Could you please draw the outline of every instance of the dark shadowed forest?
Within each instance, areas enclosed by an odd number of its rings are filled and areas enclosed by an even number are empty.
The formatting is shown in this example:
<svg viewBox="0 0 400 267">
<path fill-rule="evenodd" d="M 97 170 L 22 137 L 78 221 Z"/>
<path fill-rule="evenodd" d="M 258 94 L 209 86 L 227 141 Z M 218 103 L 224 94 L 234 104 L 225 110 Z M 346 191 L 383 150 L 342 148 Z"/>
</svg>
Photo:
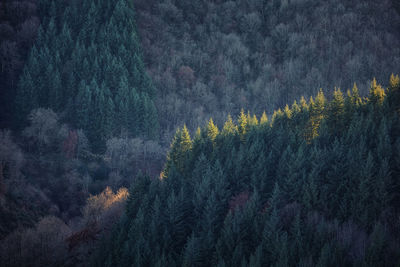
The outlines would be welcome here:
<svg viewBox="0 0 400 267">
<path fill-rule="evenodd" d="M 400 65 L 400 3 L 395 0 L 372 1 L 328 0 L 242 0 L 236 1 L 184 0 L 3 0 L 0 7 L 0 266 L 362 266 L 400 266 Z"/>
</svg>

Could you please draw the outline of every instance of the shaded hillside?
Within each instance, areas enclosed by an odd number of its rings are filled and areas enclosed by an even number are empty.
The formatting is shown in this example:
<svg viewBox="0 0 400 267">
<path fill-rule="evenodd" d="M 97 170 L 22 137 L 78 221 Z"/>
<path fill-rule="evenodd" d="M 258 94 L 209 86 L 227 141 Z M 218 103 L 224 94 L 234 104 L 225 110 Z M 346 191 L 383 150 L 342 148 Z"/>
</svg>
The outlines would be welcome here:
<svg viewBox="0 0 400 267">
<path fill-rule="evenodd" d="M 276 112 L 270 120 L 264 114 L 259 120 L 254 116 L 241 113 L 236 122 L 229 118 L 220 130 L 211 119 L 207 126 L 197 131 L 192 140 L 186 127 L 178 130 L 172 143 L 162 180 L 152 180 L 147 177 L 138 178 L 131 187 L 125 216 L 93 260 L 94 266 L 321 266 L 397 266 L 400 261 L 400 231 L 398 222 L 400 202 L 399 187 L 400 137 L 400 78 L 392 75 L 389 88 L 385 90 L 373 80 L 368 98 L 360 98 L 356 86 L 344 96 L 340 90 L 335 90 L 331 101 L 327 101 L 322 91 L 308 101 L 303 100 Z"/>
<path fill-rule="evenodd" d="M 202 124 L 212 115 L 217 122 L 222 123 L 228 113 L 238 114 L 241 108 L 260 113 L 266 108 L 270 112 L 296 99 L 301 95 L 309 96 L 315 95 L 320 88 L 327 90 L 337 86 L 345 90 L 352 87 L 353 82 L 357 82 L 362 95 L 367 94 L 371 77 L 386 81 L 389 73 L 400 71 L 400 40 L 399 35 L 400 17 L 392 6 L 398 1 L 366 1 L 358 2 L 343 0 L 320 1 L 316 0 L 278 0 L 264 1 L 258 0 L 224 1 L 183 1 L 179 0 L 149 1 L 138 0 L 134 2 L 137 12 L 137 22 L 147 68 L 159 92 L 157 102 L 162 130 L 174 131 L 176 126 L 185 122 L 190 129 Z"/>
<path fill-rule="evenodd" d="M 5 0 L 0 2 L 0 127 L 8 127 L 12 126 L 13 108 L 16 90 L 20 74 L 26 60 L 31 47 L 35 40 L 40 23 L 37 0 Z"/>
<path fill-rule="evenodd" d="M 153 98 L 156 92 L 145 71 L 141 56 L 131 3 L 124 0 L 114 1 L 94 1 L 76 1 L 63 2 L 53 1 L 41 1 L 40 10 L 42 17 L 42 21 L 35 44 L 31 50 L 29 57 L 19 81 L 14 119 L 19 118 L 19 126 L 24 125 L 26 116 L 32 109 L 40 107 L 51 108 L 55 111 L 61 113 L 64 120 L 80 129 L 84 129 L 93 147 L 98 150 L 104 149 L 106 140 L 114 136 L 123 134 L 158 139 L 158 124 L 157 111 L 153 102 Z"/>
</svg>

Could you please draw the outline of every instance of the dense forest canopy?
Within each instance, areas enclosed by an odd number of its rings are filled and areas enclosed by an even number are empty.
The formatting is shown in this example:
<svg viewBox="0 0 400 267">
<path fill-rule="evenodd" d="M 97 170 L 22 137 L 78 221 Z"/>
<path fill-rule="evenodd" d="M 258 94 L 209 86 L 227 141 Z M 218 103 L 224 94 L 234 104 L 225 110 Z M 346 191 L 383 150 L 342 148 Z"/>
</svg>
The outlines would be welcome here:
<svg viewBox="0 0 400 267">
<path fill-rule="evenodd" d="M 387 81 L 391 73 L 400 73 L 400 17 L 395 8 L 399 1 L 303 0 L 265 0 L 214 1 L 200 0 L 192 1 L 170 0 L 157 1 L 151 0 L 135 0 L 138 28 L 143 50 L 145 63 L 158 90 L 157 106 L 159 111 L 161 128 L 173 133 L 176 127 L 186 123 L 190 130 L 208 121 L 210 114 L 217 123 L 223 123 L 228 114 L 237 115 L 241 108 L 260 114 L 265 110 L 270 113 L 303 95 L 309 97 L 316 94 L 320 88 L 331 91 L 336 86 L 346 90 L 356 82 L 362 95 L 366 95 L 373 76 L 382 81 Z"/>
<path fill-rule="evenodd" d="M 340 90 L 335 91 L 331 101 L 327 101 L 322 91 L 308 101 L 302 98 L 299 104 L 294 102 L 292 106 L 275 112 L 270 120 L 264 115 L 259 119 L 242 111 L 235 123 L 230 116 L 221 130 L 210 120 L 206 126 L 198 130 L 192 139 L 186 127 L 178 129 L 172 142 L 162 179 L 137 178 L 131 187 L 125 215 L 93 259 L 94 266 L 376 266 L 397 266 L 400 261 L 399 232 L 400 182 L 399 178 L 400 148 L 400 78 L 392 75 L 389 88 L 385 90 L 374 80 L 371 85 L 369 97 L 362 99 L 356 86 L 344 96 Z"/>
<path fill-rule="evenodd" d="M 396 0 L 371 1 L 329 0 L 257 0 L 219 1 L 197 0 L 2 0 L 0 4 L 0 266 L 353 266 L 400 266 L 400 118 L 400 21 L 400 2 Z"/>
<path fill-rule="evenodd" d="M 149 120 L 158 121 L 160 126 L 162 143 L 168 143 L 177 127 L 186 123 L 191 130 L 207 121 L 210 115 L 219 123 L 223 122 L 228 113 L 238 115 L 241 108 L 259 113 L 265 110 L 269 113 L 303 95 L 308 97 L 317 93 L 319 89 L 333 90 L 334 85 L 345 90 L 357 82 L 361 95 L 366 95 L 372 77 L 385 82 L 389 73 L 399 73 L 400 21 L 399 4 L 394 0 L 357 2 L 344 0 L 317 1 L 313 0 L 294 0 L 189 1 L 151 1 L 133 0 L 135 12 L 131 9 L 115 19 L 110 18 L 117 1 L 87 1 L 81 6 L 78 1 L 16 0 L 7 0 L 1 3 L 0 30 L 4 37 L 1 41 L 2 67 L 0 75 L 2 90 L 1 124 L 9 128 L 19 111 L 14 106 L 20 73 L 35 38 L 39 43 L 46 36 L 59 45 L 37 44 L 31 53 L 43 53 L 42 60 L 48 57 L 59 77 L 47 82 L 44 68 L 41 73 L 41 86 L 48 90 L 48 82 L 61 83 L 62 97 L 65 92 L 74 91 L 59 107 L 56 103 L 40 103 L 40 99 L 28 101 L 25 114 L 31 106 L 57 106 L 56 110 L 66 112 L 67 121 L 76 123 L 81 128 L 85 124 L 70 109 L 74 109 L 75 97 L 82 80 L 91 88 L 105 86 L 114 96 L 105 98 L 106 106 L 114 106 L 114 113 L 119 114 L 119 108 L 124 109 L 125 103 L 120 103 L 112 88 L 119 87 L 122 78 L 113 75 L 123 73 L 128 79 L 128 86 L 141 96 L 134 101 L 142 103 Z M 128 127 L 123 127 L 130 133 L 158 137 L 158 133 L 149 126 L 132 126 L 132 116 L 128 116 Z M 101 127 L 105 127 L 104 138 L 121 133 L 118 125 L 112 130 L 107 122 L 97 122 Z M 103 44 L 100 37 L 107 33 L 110 39 Z M 57 28 L 47 32 L 51 19 Z M 49 48 L 57 49 L 61 43 L 65 46 L 57 53 Z M 141 72 L 147 70 L 152 82 Z M 114 77 L 96 77 L 107 73 Z M 35 71 L 30 76 L 36 83 Z M 132 0 L 123 4 L 132 7 Z M 38 30 L 41 37 L 36 38 Z M 104 63 L 109 65 L 106 71 Z M 108 91 L 103 88 L 99 92 Z"/>
<path fill-rule="evenodd" d="M 82 5 L 81 1 L 58 2 L 54 1 L 41 1 L 39 7 L 42 19 L 37 38 L 31 50 L 18 84 L 16 96 L 16 110 L 20 118 L 19 125 L 24 125 L 26 116 L 32 109 L 40 107 L 48 107 L 63 114 L 64 120 L 80 129 L 84 129 L 95 150 L 103 149 L 107 139 L 125 132 L 130 136 L 141 136 L 154 139 L 158 138 L 158 124 L 157 111 L 152 100 L 155 94 L 155 89 L 145 71 L 141 56 L 133 13 L 132 3 L 122 0 L 118 1 L 85 1 Z"/>
</svg>

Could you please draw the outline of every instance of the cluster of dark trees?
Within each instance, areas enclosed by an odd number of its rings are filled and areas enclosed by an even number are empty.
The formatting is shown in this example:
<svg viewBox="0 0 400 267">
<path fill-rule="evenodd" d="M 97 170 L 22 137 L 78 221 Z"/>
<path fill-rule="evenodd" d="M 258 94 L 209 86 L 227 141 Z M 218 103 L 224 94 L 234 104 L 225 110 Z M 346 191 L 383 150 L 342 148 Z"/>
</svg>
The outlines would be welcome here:
<svg viewBox="0 0 400 267">
<path fill-rule="evenodd" d="M 156 141 L 125 137 L 121 138 L 114 137 L 106 142 L 104 154 L 93 153 L 85 133 L 61 122 L 59 116 L 50 109 L 39 108 L 32 111 L 28 117 L 28 124 L 18 136 L 7 130 L 0 130 L 0 266 L 58 266 L 63 265 L 72 266 L 87 261 L 89 254 L 95 247 L 96 240 L 108 233 L 114 223 L 119 220 L 127 195 L 127 188 L 138 172 L 148 173 L 152 176 L 158 175 L 164 162 L 165 150 Z M 79 235 L 89 230 L 89 235 Z M 110 188 L 102 192 L 106 187 Z"/>
<path fill-rule="evenodd" d="M 156 140 L 160 137 L 163 144 L 167 144 L 178 126 L 185 122 L 190 130 L 205 122 L 211 116 L 221 124 L 228 114 L 238 114 L 241 108 L 260 114 L 267 107 L 267 112 L 271 112 L 301 95 L 308 97 L 315 94 L 320 88 L 340 87 L 347 88 L 354 82 L 358 83 L 362 96 L 367 93 L 370 76 L 385 81 L 387 73 L 399 72 L 400 39 L 397 34 L 400 29 L 399 6 L 395 0 L 357 2 L 340 0 L 319 1 L 311 0 L 271 0 L 211 1 L 201 0 L 188 3 L 176 0 L 154 1 L 86 1 L 83 5 L 80 1 L 8 0 L 1 3 L 0 19 L 1 45 L 1 126 L 22 126 L 26 116 L 34 107 L 49 107 L 60 114 L 61 119 L 85 130 L 93 147 L 103 151 L 105 142 L 109 137 L 121 135 L 139 136 Z M 20 78 L 19 75 L 30 50 L 28 61 Z M 135 15 L 137 19 L 138 29 L 134 20 Z"/>
<path fill-rule="evenodd" d="M 84 266 L 96 246 L 97 239 L 101 236 L 108 235 L 112 227 L 119 219 L 124 210 L 124 206 L 128 193 L 127 188 L 122 188 L 114 193 L 110 188 L 106 188 L 103 192 L 97 195 L 89 197 L 85 205 L 82 209 L 82 216 L 72 221 L 67 222 L 57 217 L 50 215 L 43 217 L 34 225 L 28 228 L 23 228 L 13 232 L 1 241 L 0 245 L 0 260 L 1 266 L 66 266 Z"/>
<path fill-rule="evenodd" d="M 158 124 L 157 111 L 153 102 L 155 91 L 150 79 L 147 75 L 142 61 L 134 19 L 132 3 L 124 0 L 112 1 L 76 1 L 61 2 L 51 1 L 41 1 L 40 10 L 42 20 L 35 43 L 30 52 L 29 57 L 19 81 L 16 98 L 16 115 L 20 117 L 19 125 L 24 125 L 26 116 L 32 109 L 40 107 L 50 108 L 62 115 L 63 120 L 68 122 L 77 128 L 85 130 L 93 148 L 99 150 L 104 149 L 106 140 L 122 133 L 128 136 L 138 136 L 154 139 L 158 138 Z"/>
<path fill-rule="evenodd" d="M 0 244 L 0 266 L 10 266 L 75 265 L 88 257 L 80 250 L 90 250 L 93 244 L 83 245 L 87 240 L 76 239 L 84 229 L 98 229 L 93 239 L 105 234 L 112 223 L 118 220 L 127 193 L 123 190 L 115 194 L 110 191 L 127 186 L 140 170 L 153 176 L 159 175 L 164 161 L 165 149 L 158 144 L 158 124 L 157 111 L 153 102 L 156 92 L 142 62 L 132 5 L 129 1 L 44 1 L 4 1 L 0 3 L 0 48 L 1 52 L 0 93 L 0 125 L 14 130 L 0 130 Z M 95 227 L 87 222 L 87 209 L 96 212 Z M 100 194 L 93 205 L 92 194 Z M 66 249 L 73 242 L 73 250 Z M 111 188 L 101 193 L 107 186 Z"/>
<path fill-rule="evenodd" d="M 48 109 L 41 109 L 32 110 L 28 117 L 29 123 L 23 130 L 21 136 L 13 136 L 11 132 L 6 130 L 0 130 L 0 214 L 2 218 L 0 222 L 0 238 L 2 238 L 13 230 L 21 226 L 30 226 L 41 216 L 50 214 L 67 221 L 72 218 L 80 216 L 82 208 L 90 194 L 97 194 L 108 186 L 115 190 L 121 187 L 128 187 L 133 177 L 140 171 L 154 176 L 158 174 L 162 167 L 165 150 L 155 141 L 136 138 L 112 138 L 106 142 L 104 154 L 94 154 L 90 148 L 89 142 L 84 132 L 62 123 L 56 113 Z"/>
<path fill-rule="evenodd" d="M 308 97 L 316 94 L 320 88 L 351 88 L 354 81 L 358 83 L 361 95 L 367 95 L 371 77 L 375 77 L 379 80 L 387 81 L 387 74 L 400 72 L 400 39 L 398 33 L 400 29 L 400 17 L 395 8 L 399 6 L 397 0 L 373 1 L 329 0 L 325 1 L 311 0 L 239 0 L 235 1 L 223 0 L 219 1 L 199 0 L 193 1 L 171 0 L 135 0 L 138 29 L 144 55 L 144 61 L 158 91 L 157 106 L 159 112 L 161 128 L 170 140 L 177 126 L 186 123 L 190 130 L 206 122 L 211 115 L 217 123 L 223 123 L 228 113 L 238 115 L 241 108 L 259 114 L 267 107 L 267 113 L 294 101 L 301 95 Z"/>
<path fill-rule="evenodd" d="M 397 266 L 400 262 L 400 230 L 399 226 L 400 202 L 400 78 L 392 74 L 389 88 L 385 90 L 373 80 L 368 98 L 361 98 L 356 86 L 344 96 L 339 89 L 335 90 L 331 101 L 327 101 L 321 90 L 317 96 L 277 111 L 269 121 L 265 114 L 260 118 L 241 112 L 235 123 L 230 116 L 221 130 L 211 121 L 204 127 L 198 130 L 192 140 L 186 127 L 178 130 L 173 140 L 162 179 L 138 178 L 131 187 L 125 214 L 93 259 L 93 265 L 99 266 Z"/>
<path fill-rule="evenodd" d="M 37 0 L 5 0 L 0 2 L 0 127 L 8 127 L 12 126 L 12 119 L 15 111 L 13 107 L 15 96 L 15 92 L 18 82 L 19 76 L 30 49 L 35 40 L 40 21 L 38 14 Z"/>
<path fill-rule="evenodd" d="M 386 79 L 387 73 L 400 73 L 400 6 L 397 0 L 372 1 L 330 0 L 240 0 L 236 1 L 134 0 L 3 0 L 0 6 L 0 266 L 65 266 L 87 265 L 91 255 L 93 265 L 226 266 L 302 265 L 306 266 L 385 265 L 400 265 L 399 230 L 400 184 L 399 77 L 392 75 L 386 91 L 371 78 Z M 351 87 L 354 81 L 358 84 L 345 96 L 337 89 L 326 99 L 320 88 Z M 174 138 L 160 179 L 156 179 L 165 163 L 165 145 Z M 301 95 L 306 97 L 290 106 L 278 110 Z M 188 132 L 205 123 L 206 127 L 198 128 L 193 140 Z M 227 114 L 238 115 L 236 122 Z M 222 129 L 217 128 L 229 116 Z M 133 182 L 129 194 L 125 188 Z M 187 124 L 175 132 L 177 126 Z"/>
</svg>

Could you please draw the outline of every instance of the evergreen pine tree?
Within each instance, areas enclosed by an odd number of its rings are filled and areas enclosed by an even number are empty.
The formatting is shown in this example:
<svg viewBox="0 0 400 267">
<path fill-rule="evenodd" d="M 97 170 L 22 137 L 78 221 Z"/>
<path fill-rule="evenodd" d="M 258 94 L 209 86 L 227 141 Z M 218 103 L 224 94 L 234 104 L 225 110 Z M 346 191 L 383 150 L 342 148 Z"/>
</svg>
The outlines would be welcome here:
<svg viewBox="0 0 400 267">
<path fill-rule="evenodd" d="M 248 121 L 246 115 L 244 114 L 244 110 L 242 109 L 238 118 L 238 127 L 240 138 L 242 142 L 245 140 L 245 134 L 247 133 L 248 129 Z"/>
<path fill-rule="evenodd" d="M 385 97 L 385 90 L 379 84 L 378 85 L 376 80 L 375 77 L 371 83 L 370 93 L 369 97 L 369 101 L 374 105 L 378 106 L 383 104 L 383 101 Z"/>
<path fill-rule="evenodd" d="M 226 136 L 230 135 L 234 135 L 238 133 L 238 127 L 233 123 L 232 118 L 229 114 L 227 120 L 225 123 L 221 132 L 222 135 L 226 137 Z"/>
<path fill-rule="evenodd" d="M 213 142 L 214 142 L 219 133 L 218 127 L 215 125 L 212 118 L 211 117 L 207 125 L 206 130 L 206 134 L 209 139 Z"/>
</svg>

